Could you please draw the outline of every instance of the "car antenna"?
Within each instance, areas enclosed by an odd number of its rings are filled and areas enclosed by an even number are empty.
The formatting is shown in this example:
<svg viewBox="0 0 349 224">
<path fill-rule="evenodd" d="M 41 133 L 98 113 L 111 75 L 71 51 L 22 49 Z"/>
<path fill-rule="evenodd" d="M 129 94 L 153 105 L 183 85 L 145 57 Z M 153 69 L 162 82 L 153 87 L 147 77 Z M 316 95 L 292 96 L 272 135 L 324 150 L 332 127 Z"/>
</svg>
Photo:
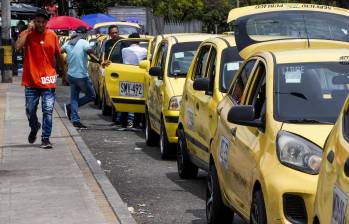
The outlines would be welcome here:
<svg viewBox="0 0 349 224">
<path fill-rule="evenodd" d="M 307 39 L 308 47 L 309 49 L 310 47 L 310 40 L 308 31 L 306 26 L 306 22 L 304 14 L 303 15 L 304 25 Z"/>
</svg>

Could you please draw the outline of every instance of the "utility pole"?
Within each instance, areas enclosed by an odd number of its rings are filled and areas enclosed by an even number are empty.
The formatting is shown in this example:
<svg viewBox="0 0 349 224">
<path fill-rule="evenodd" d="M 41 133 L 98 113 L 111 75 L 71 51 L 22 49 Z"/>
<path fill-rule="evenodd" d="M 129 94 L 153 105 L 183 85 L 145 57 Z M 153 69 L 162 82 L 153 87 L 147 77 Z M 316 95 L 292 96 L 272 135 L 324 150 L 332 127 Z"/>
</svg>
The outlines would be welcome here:
<svg viewBox="0 0 349 224">
<path fill-rule="evenodd" d="M 2 77 L 2 82 L 5 83 L 9 83 L 13 81 L 12 78 L 12 50 L 11 29 L 11 11 L 10 0 L 1 0 L 1 6 L 2 26 L 1 39 L 3 51 L 3 64 L 1 69 Z"/>
<path fill-rule="evenodd" d="M 237 6 L 235 7 L 239 8 L 240 6 L 240 1 L 238 0 L 236 2 Z"/>
</svg>

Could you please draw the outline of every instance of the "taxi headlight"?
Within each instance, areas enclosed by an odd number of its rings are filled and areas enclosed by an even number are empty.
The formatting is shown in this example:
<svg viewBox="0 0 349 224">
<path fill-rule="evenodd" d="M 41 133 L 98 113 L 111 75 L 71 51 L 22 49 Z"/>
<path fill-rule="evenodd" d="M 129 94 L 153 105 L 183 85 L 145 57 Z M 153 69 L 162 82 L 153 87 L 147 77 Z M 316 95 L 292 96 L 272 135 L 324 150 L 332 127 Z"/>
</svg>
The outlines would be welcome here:
<svg viewBox="0 0 349 224">
<path fill-rule="evenodd" d="M 180 107 L 180 103 L 182 98 L 182 96 L 173 96 L 170 100 L 169 104 L 169 108 L 167 109 L 172 110 L 179 111 Z"/>
<path fill-rule="evenodd" d="M 283 131 L 279 131 L 277 138 L 277 151 L 278 157 L 281 163 L 291 168 L 310 174 L 318 174 L 319 172 L 322 159 L 322 150 L 316 145 L 310 142 L 305 139 L 293 134 Z"/>
</svg>

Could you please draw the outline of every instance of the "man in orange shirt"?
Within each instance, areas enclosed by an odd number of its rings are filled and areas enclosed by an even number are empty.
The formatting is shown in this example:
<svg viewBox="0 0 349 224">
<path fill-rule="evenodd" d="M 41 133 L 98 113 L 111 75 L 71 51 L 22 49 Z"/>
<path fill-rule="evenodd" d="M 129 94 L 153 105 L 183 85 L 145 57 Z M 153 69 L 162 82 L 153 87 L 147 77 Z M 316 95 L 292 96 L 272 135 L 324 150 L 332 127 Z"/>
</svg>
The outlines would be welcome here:
<svg viewBox="0 0 349 224">
<path fill-rule="evenodd" d="M 38 120 L 36 112 L 40 97 L 41 97 L 43 117 L 42 121 L 42 135 L 41 137 L 42 143 L 40 147 L 47 149 L 52 148 L 52 145 L 49 139 L 52 131 L 52 116 L 55 99 L 55 93 L 57 74 L 55 68 L 55 55 L 61 61 L 59 44 L 57 35 L 52 30 L 46 30 L 46 25 L 49 19 L 49 15 L 45 10 L 39 9 L 36 13 L 35 20 L 28 25 L 28 29 L 22 32 L 16 43 L 16 49 L 18 50 L 25 47 L 24 65 L 22 81 L 22 84 L 25 88 L 25 103 L 27 116 L 31 130 L 28 139 L 31 144 L 35 142 L 37 133 L 41 127 L 40 123 Z M 66 74 L 63 74 L 63 81 L 66 81 Z"/>
</svg>

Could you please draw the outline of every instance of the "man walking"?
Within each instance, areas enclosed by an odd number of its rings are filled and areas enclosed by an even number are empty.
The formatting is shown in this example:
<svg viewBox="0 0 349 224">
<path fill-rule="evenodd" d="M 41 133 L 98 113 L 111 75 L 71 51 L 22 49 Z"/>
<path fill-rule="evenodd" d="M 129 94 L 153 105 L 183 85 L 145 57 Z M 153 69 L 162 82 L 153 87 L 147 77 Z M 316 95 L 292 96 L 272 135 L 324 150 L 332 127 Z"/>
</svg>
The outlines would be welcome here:
<svg viewBox="0 0 349 224">
<path fill-rule="evenodd" d="M 105 55 L 103 57 L 106 62 L 106 65 L 110 62 L 106 61 L 109 55 L 111 50 L 115 43 L 123 38 L 119 36 L 119 32 L 117 27 L 116 25 L 112 25 L 108 27 L 108 32 L 110 39 L 106 41 L 105 41 L 103 54 Z"/>
<path fill-rule="evenodd" d="M 25 101 L 26 113 L 31 130 L 28 139 L 29 143 L 34 143 L 36 139 L 36 136 L 41 127 L 41 124 L 38 120 L 36 112 L 40 97 L 41 97 L 43 118 L 42 120 L 43 126 L 42 134 L 41 138 L 42 142 L 40 147 L 47 149 L 52 148 L 52 145 L 49 139 L 51 135 L 52 127 L 52 116 L 55 99 L 55 91 L 57 74 L 55 68 L 55 56 L 57 56 L 60 61 L 60 51 L 58 37 L 54 32 L 46 29 L 46 25 L 49 19 L 49 15 L 45 10 L 39 9 L 36 13 L 34 21 L 29 24 L 27 29 L 22 32 L 16 43 L 16 50 L 19 50 L 25 47 L 24 66 L 22 81 L 22 85 L 25 86 Z M 63 79 L 66 80 L 66 74 L 63 74 Z"/>
<path fill-rule="evenodd" d="M 93 51 L 89 43 L 85 40 L 87 31 L 85 27 L 81 26 L 76 29 L 76 35 L 72 37 L 69 41 L 64 44 L 61 51 L 62 53 L 67 52 L 68 75 L 68 79 L 70 84 L 70 104 L 64 106 L 67 117 L 72 121 L 74 127 L 81 129 L 86 129 L 87 127 L 80 122 L 80 118 L 78 114 L 78 107 L 82 106 L 90 102 L 94 101 L 96 96 L 93 88 L 91 80 L 89 78 L 87 68 L 87 61 L 88 63 L 87 55 L 89 55 L 94 62 L 100 63 L 96 56 L 93 55 Z M 81 92 L 85 93 L 85 96 L 79 98 L 80 91 Z"/>
<path fill-rule="evenodd" d="M 139 65 L 140 61 L 145 59 L 147 54 L 147 49 L 143 48 L 139 46 L 139 41 L 132 41 L 130 46 L 122 49 L 122 52 L 123 64 L 138 65 Z M 136 129 L 140 129 L 141 118 L 142 114 L 140 113 L 134 113 L 134 115 L 132 127 Z M 120 118 L 122 127 L 126 127 L 127 125 L 127 121 L 128 113 L 126 112 L 122 112 Z M 129 38 L 140 38 L 140 35 L 137 33 L 133 33 L 129 35 Z"/>
</svg>

